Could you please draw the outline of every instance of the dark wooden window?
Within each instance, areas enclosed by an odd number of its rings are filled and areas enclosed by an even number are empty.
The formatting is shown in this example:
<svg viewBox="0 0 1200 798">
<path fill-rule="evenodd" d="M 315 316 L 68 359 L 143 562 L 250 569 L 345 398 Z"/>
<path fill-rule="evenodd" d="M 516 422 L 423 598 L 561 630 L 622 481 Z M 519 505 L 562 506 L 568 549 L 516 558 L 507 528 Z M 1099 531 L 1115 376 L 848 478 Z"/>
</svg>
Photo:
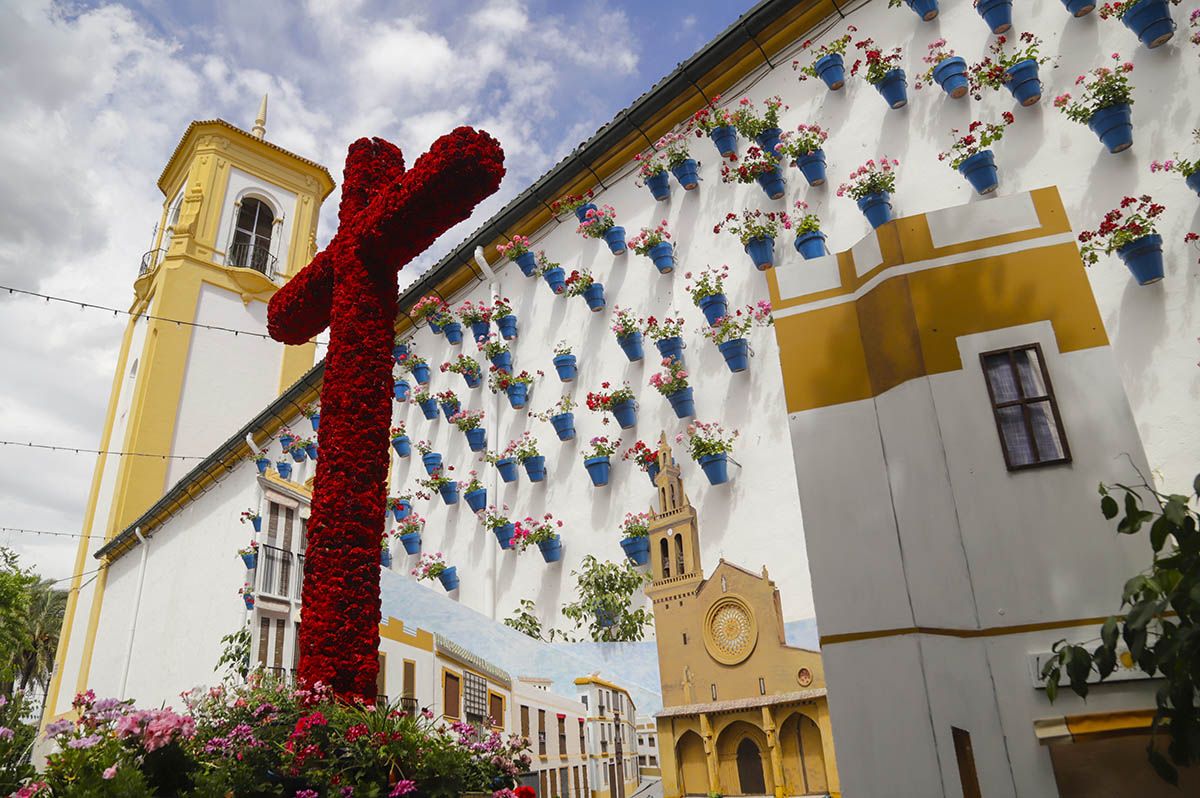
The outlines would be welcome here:
<svg viewBox="0 0 1200 798">
<path fill-rule="evenodd" d="M 504 712 L 504 698 L 500 695 L 493 693 L 489 693 L 489 716 L 493 727 L 500 728 L 504 728 L 505 723 Z"/>
<path fill-rule="evenodd" d="M 538 709 L 538 754 L 543 756 L 547 754 L 546 731 L 546 711 L 543 709 Z"/>
<path fill-rule="evenodd" d="M 454 674 L 447 672 L 444 675 L 444 687 L 443 691 L 444 703 L 444 713 L 446 717 L 457 718 L 461 717 L 460 703 L 460 678 Z"/>
<path fill-rule="evenodd" d="M 567 737 L 565 720 L 565 716 L 560 715 L 557 718 L 558 743 L 560 756 L 567 754 Z"/>
<path fill-rule="evenodd" d="M 579 732 L 579 752 L 582 756 L 586 756 L 587 750 L 585 728 L 585 720 L 581 717 L 578 722 Z"/>
<path fill-rule="evenodd" d="M 1009 471 L 1052 464 L 1070 462 L 1071 458 L 1065 433 L 1040 345 L 1029 345 L 983 353 L 980 357 L 1005 461 Z"/>
<path fill-rule="evenodd" d="M 981 798 L 981 792 L 977 774 L 970 733 L 958 727 L 952 727 L 952 736 L 960 778 L 961 787 L 964 798 Z"/>
<path fill-rule="evenodd" d="M 520 721 L 521 735 L 527 739 L 530 737 L 530 713 L 529 706 L 525 705 L 521 705 L 520 710 Z"/>
<path fill-rule="evenodd" d="M 415 684 L 416 676 L 416 662 L 407 660 L 403 662 L 403 682 L 402 689 L 404 698 L 415 698 L 416 694 L 416 688 Z"/>
</svg>

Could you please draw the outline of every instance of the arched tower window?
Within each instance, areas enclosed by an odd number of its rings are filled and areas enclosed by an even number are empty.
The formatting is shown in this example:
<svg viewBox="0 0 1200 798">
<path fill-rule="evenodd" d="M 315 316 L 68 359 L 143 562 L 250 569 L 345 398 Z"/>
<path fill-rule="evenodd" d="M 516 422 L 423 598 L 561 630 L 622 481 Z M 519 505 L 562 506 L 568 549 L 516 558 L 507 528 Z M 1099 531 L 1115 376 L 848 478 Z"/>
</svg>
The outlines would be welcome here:
<svg viewBox="0 0 1200 798">
<path fill-rule="evenodd" d="M 234 236 L 227 261 L 229 265 L 254 269 L 270 277 L 274 270 L 274 258 L 270 250 L 275 217 L 273 211 L 264 201 L 251 197 L 242 198 L 235 225 Z"/>
<path fill-rule="evenodd" d="M 669 549 L 669 542 L 667 537 L 663 537 L 660 541 L 660 552 L 662 572 L 663 579 L 671 576 L 671 563 Z"/>
<path fill-rule="evenodd" d="M 677 533 L 674 535 L 676 558 L 677 572 L 679 575 L 683 575 L 685 571 L 684 562 L 683 537 L 681 533 Z"/>
</svg>

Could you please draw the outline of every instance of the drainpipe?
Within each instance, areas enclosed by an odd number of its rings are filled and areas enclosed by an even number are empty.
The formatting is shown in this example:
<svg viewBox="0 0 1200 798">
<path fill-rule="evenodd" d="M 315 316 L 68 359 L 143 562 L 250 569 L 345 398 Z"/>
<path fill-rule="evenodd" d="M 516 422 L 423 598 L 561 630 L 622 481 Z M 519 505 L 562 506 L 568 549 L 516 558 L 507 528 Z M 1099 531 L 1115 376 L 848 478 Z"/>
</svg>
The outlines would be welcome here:
<svg viewBox="0 0 1200 798">
<path fill-rule="evenodd" d="M 127 697 L 127 683 L 132 659 L 138 615 L 142 593 L 148 550 L 148 542 L 141 532 L 139 527 L 135 527 L 134 533 L 142 548 L 139 564 L 134 603 L 131 615 L 126 654 L 118 697 L 123 700 Z"/>
<path fill-rule="evenodd" d="M 496 596 L 497 590 L 497 575 L 499 552 L 499 546 L 486 545 L 490 553 L 489 558 L 491 577 L 488 583 L 490 595 L 486 598 L 492 620 L 497 620 Z M 493 306 L 499 297 L 499 287 L 495 272 L 486 261 L 483 248 L 476 246 L 474 254 L 474 260 L 489 281 L 490 299 Z M 499 412 L 500 402 L 499 393 L 493 394 L 490 414 L 493 420 L 489 426 L 488 449 L 493 452 L 499 450 Z M 491 483 L 488 494 L 493 503 L 499 505 L 500 482 L 498 469 L 491 468 Z"/>
</svg>

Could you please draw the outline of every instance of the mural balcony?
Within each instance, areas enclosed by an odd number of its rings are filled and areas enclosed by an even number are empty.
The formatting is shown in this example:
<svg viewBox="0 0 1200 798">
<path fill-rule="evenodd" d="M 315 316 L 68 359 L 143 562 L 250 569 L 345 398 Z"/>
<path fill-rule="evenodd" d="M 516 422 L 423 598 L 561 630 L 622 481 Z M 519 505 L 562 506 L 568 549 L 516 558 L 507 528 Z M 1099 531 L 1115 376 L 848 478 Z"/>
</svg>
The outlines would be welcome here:
<svg viewBox="0 0 1200 798">
<path fill-rule="evenodd" d="M 152 272 L 168 251 L 164 248 L 160 248 L 150 250 L 144 253 L 141 259 L 138 275 L 139 278 Z"/>
<path fill-rule="evenodd" d="M 277 267 L 277 258 L 266 247 L 254 245 L 247 243 L 234 243 L 226 253 L 225 262 L 226 266 L 251 269 L 260 273 L 269 279 L 274 279 Z"/>
</svg>

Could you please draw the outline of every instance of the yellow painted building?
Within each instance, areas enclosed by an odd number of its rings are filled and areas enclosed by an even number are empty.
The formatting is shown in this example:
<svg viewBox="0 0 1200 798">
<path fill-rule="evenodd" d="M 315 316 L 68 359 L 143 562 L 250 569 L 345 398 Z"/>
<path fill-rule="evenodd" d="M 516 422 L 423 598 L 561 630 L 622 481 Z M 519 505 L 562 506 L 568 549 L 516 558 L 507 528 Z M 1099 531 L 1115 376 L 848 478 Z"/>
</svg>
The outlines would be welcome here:
<svg viewBox="0 0 1200 798">
<path fill-rule="evenodd" d="M 765 569 L 756 574 L 722 559 L 707 579 L 701 563 L 697 512 L 686 496 L 678 468 L 664 433 L 661 443 L 656 481 L 659 505 L 649 524 L 652 581 L 645 591 L 653 604 L 664 710 L 657 714 L 658 750 L 665 798 L 689 795 L 840 795 L 822 664 L 819 653 L 787 645 L 777 589 Z"/>
</svg>

